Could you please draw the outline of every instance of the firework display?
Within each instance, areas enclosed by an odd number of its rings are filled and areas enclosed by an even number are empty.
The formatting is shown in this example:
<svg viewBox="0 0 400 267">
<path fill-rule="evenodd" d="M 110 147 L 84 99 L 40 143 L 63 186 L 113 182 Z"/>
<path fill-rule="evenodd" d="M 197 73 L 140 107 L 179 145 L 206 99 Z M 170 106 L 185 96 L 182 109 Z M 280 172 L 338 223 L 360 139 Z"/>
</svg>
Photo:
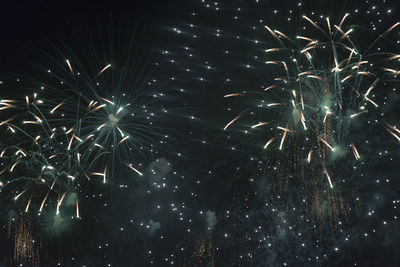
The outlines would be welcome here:
<svg viewBox="0 0 400 267">
<path fill-rule="evenodd" d="M 399 81 L 400 69 L 398 4 L 393 0 L 327 1 L 323 0 L 289 1 L 248 0 L 214 1 L 203 0 L 170 2 L 155 0 L 150 2 L 84 3 L 41 7 L 37 4 L 20 4 L 4 16 L 13 30 L 4 29 L 4 63 L 0 72 L 0 236 L 0 266 L 367 266 L 398 266 L 400 185 L 398 180 L 400 153 Z M 20 6 L 29 7 L 30 26 L 13 23 Z M 25 40 L 13 48 L 6 44 Z"/>
<path fill-rule="evenodd" d="M 92 74 L 86 70 L 78 71 L 73 68 L 73 62 L 67 59 L 64 64 L 59 64 L 47 54 L 51 63 L 55 64 L 55 70 L 46 70 L 48 83 L 33 81 L 22 86 L 38 88 L 33 94 L 11 99 L 1 99 L 1 106 L 3 118 L 1 124 L 3 134 L 8 137 L 2 144 L 1 152 L 2 166 L 2 191 L 6 193 L 12 192 L 16 201 L 22 199 L 25 203 L 25 212 L 29 211 L 32 203 L 38 203 L 37 207 L 39 214 L 49 202 L 54 202 L 57 215 L 65 198 L 75 206 L 75 216 L 79 218 L 79 200 L 85 193 L 84 187 L 92 180 L 104 183 L 113 182 L 118 169 L 123 166 L 139 177 L 144 174 L 140 171 L 142 159 L 146 157 L 144 150 L 153 149 L 155 137 L 162 139 L 167 138 L 154 123 L 158 116 L 157 112 L 166 113 L 165 109 L 157 104 L 159 95 L 146 95 L 138 88 L 126 83 L 124 73 L 119 76 L 109 63 Z M 122 93 L 116 97 L 112 93 L 115 87 L 123 87 L 129 91 L 129 95 Z M 107 98 L 100 95 L 102 93 L 109 95 Z M 80 60 L 77 65 L 83 64 Z"/>
</svg>

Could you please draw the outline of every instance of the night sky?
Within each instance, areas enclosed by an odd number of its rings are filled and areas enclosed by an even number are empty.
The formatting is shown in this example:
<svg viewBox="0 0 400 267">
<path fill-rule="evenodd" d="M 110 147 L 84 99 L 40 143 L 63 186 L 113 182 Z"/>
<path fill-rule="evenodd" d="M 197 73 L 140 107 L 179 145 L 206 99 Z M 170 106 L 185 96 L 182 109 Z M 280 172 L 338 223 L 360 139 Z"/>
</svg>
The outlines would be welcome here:
<svg viewBox="0 0 400 267">
<path fill-rule="evenodd" d="M 400 266 L 399 206 L 400 200 L 399 166 L 400 154 L 400 22 L 400 5 L 396 0 L 350 1 L 306 0 L 302 1 L 246 0 L 212 1 L 205 0 L 91 1 L 6 1 L 1 5 L 0 26 L 0 239 L 0 266 L 310 266 Z"/>
</svg>

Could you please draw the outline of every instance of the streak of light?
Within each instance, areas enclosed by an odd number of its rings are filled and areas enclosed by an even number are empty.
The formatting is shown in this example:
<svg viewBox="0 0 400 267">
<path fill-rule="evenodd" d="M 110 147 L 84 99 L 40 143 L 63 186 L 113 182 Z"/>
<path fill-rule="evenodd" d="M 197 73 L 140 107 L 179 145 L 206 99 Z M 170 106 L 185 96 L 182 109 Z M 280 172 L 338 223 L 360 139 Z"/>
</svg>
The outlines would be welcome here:
<svg viewBox="0 0 400 267">
<path fill-rule="evenodd" d="M 234 93 L 225 95 L 224 94 L 224 98 L 232 97 L 237 96 L 242 96 L 245 94 L 241 93 Z"/>
<path fill-rule="evenodd" d="M 224 130 L 225 130 L 236 121 L 244 115 L 240 114 L 237 116 L 229 122 L 227 124 L 224 128 Z"/>
<path fill-rule="evenodd" d="M 274 85 L 270 85 L 272 86 L 268 86 L 268 87 L 263 90 L 266 91 L 267 91 L 271 89 L 277 87 Z"/>
<path fill-rule="evenodd" d="M 102 130 L 100 129 L 107 125 L 107 123 L 106 123 L 104 123 L 100 125 L 97 129 L 97 131 Z"/>
<path fill-rule="evenodd" d="M 101 75 L 104 71 L 111 67 L 111 64 L 109 64 L 105 66 L 97 75 Z"/>
<path fill-rule="evenodd" d="M 67 192 L 64 192 L 62 196 L 60 196 L 62 197 L 58 199 L 56 212 L 57 216 L 59 213 L 59 209 L 63 200 L 64 199 Z"/>
<path fill-rule="evenodd" d="M 95 143 L 94 145 L 104 150 L 105 148 L 99 144 Z"/>
<path fill-rule="evenodd" d="M 265 52 L 267 53 L 272 52 L 276 52 L 282 50 L 279 48 L 269 48 L 271 49 L 266 49 Z"/>
<path fill-rule="evenodd" d="M 123 107 L 121 107 L 116 111 L 115 115 L 117 116 L 123 109 Z"/>
<path fill-rule="evenodd" d="M 77 198 L 76 201 L 76 217 L 79 218 L 80 218 L 79 211 L 79 203 Z"/>
<path fill-rule="evenodd" d="M 312 42 L 315 41 L 313 39 L 306 37 L 302 36 L 298 36 L 295 38 L 305 40 Z"/>
<path fill-rule="evenodd" d="M 132 164 L 130 164 L 126 163 L 126 166 L 137 173 L 141 176 L 144 175 L 142 173 L 132 166 Z"/>
<path fill-rule="evenodd" d="M 105 107 L 106 105 L 107 104 L 102 104 L 98 106 L 91 111 L 94 112 L 95 112 L 101 108 Z"/>
<path fill-rule="evenodd" d="M 0 126 L 1 126 L 8 123 L 9 122 L 13 120 L 13 118 L 10 118 L 4 121 L 0 122 Z"/>
<path fill-rule="evenodd" d="M 331 152 L 332 151 L 334 150 L 332 146 L 325 140 L 323 138 L 319 137 L 319 138 L 326 146 L 330 148 Z"/>
<path fill-rule="evenodd" d="M 125 136 L 122 130 L 117 126 L 116 127 L 117 129 L 121 135 L 121 137 L 124 137 Z"/>
<path fill-rule="evenodd" d="M 271 103 L 266 105 L 269 107 L 274 106 L 276 106 L 283 105 L 280 103 Z"/>
<path fill-rule="evenodd" d="M 11 172 L 13 172 L 14 168 L 21 162 L 17 161 L 11 166 L 10 171 Z"/>
<path fill-rule="evenodd" d="M 261 122 L 256 124 L 252 126 L 251 127 L 251 128 L 255 128 L 269 124 L 269 122 Z"/>
<path fill-rule="evenodd" d="M 283 37 L 284 37 L 284 38 L 289 40 L 290 38 L 283 33 L 277 30 L 274 30 L 274 32 Z"/>
<path fill-rule="evenodd" d="M 52 114 L 53 114 L 55 110 L 56 110 L 63 105 L 64 105 L 64 102 L 62 102 L 60 103 L 53 108 L 50 112 Z"/>
<path fill-rule="evenodd" d="M 48 197 L 50 193 L 50 189 L 46 194 L 43 200 L 42 201 L 39 211 L 40 212 L 41 212 Z"/>
<path fill-rule="evenodd" d="M 399 141 L 400 141 L 400 136 L 395 133 L 389 129 L 387 128 L 385 129 L 394 137 Z"/>
<path fill-rule="evenodd" d="M 68 59 L 67 58 L 66 62 L 68 66 L 71 73 L 72 74 L 74 75 L 74 73 L 71 65 Z"/>
<path fill-rule="evenodd" d="M 311 162 L 311 158 L 313 150 L 310 150 L 307 157 L 307 163 L 310 163 Z"/>
<path fill-rule="evenodd" d="M 339 24 L 339 28 L 341 28 L 345 20 L 350 14 L 348 13 L 346 13 L 343 17 Z"/>
<path fill-rule="evenodd" d="M 129 136 L 127 136 L 125 137 L 119 141 L 118 145 L 120 145 L 121 144 L 129 138 Z"/>
<path fill-rule="evenodd" d="M 28 188 L 27 188 L 24 190 L 15 197 L 14 200 L 16 200 L 26 192 Z"/>
<path fill-rule="evenodd" d="M 16 151 L 15 155 L 17 155 L 21 154 L 25 157 L 26 157 L 26 153 L 21 149 L 20 149 Z"/>
<path fill-rule="evenodd" d="M 331 36 L 332 34 L 331 28 L 330 21 L 329 17 L 326 17 L 327 24 L 329 33 Z"/>
<path fill-rule="evenodd" d="M 357 160 L 360 159 L 360 156 L 357 149 L 354 144 L 349 145 L 351 146 L 352 150 L 354 155 Z"/>
<path fill-rule="evenodd" d="M 265 149 L 273 142 L 275 138 L 273 137 L 271 138 L 270 138 L 264 146 L 264 150 Z"/>
<path fill-rule="evenodd" d="M 399 25 L 400 25 L 400 22 L 398 22 L 393 25 L 383 33 L 381 37 L 384 37 L 385 36 L 396 27 Z"/>
<path fill-rule="evenodd" d="M 279 40 L 279 39 L 275 33 L 273 32 L 275 31 L 273 31 L 267 26 L 264 27 L 269 31 L 272 36 L 278 40 Z"/>
<path fill-rule="evenodd" d="M 331 188 L 333 188 L 333 187 L 330 176 L 325 166 L 324 168 L 324 172 Z"/>
<path fill-rule="evenodd" d="M 303 15 L 302 17 L 312 24 L 315 28 L 320 29 L 320 27 L 314 22 L 309 18 L 307 16 Z"/>
<path fill-rule="evenodd" d="M 347 37 L 348 37 L 348 35 L 354 30 L 352 29 L 349 30 L 345 33 L 343 34 L 339 40 L 341 40 Z"/>
<path fill-rule="evenodd" d="M 26 212 L 28 212 L 30 204 L 31 204 L 32 196 L 31 196 L 28 201 L 27 204 L 25 211 Z"/>
</svg>

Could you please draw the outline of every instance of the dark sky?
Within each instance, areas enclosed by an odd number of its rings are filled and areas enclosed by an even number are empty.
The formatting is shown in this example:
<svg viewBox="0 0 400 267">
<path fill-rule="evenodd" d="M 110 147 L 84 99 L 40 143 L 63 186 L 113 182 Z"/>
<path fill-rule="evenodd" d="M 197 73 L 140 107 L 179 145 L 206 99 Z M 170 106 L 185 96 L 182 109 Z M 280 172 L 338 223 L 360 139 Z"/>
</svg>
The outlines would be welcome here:
<svg viewBox="0 0 400 267">
<path fill-rule="evenodd" d="M 1 43 L 0 59 L 1 63 L 0 72 L 21 72 L 24 63 L 31 60 L 33 55 L 32 49 L 39 46 L 43 46 L 45 40 L 54 40 L 66 35 L 73 33 L 73 29 L 79 27 L 91 27 L 94 23 L 121 19 L 127 19 L 127 22 L 140 29 L 145 29 L 151 35 L 163 25 L 175 22 L 191 10 L 191 7 L 198 4 L 194 1 L 175 0 L 171 1 L 156 0 L 140 1 L 79 1 L 75 0 L 69 1 L 49 1 L 45 0 L 33 1 L 24 0 L 20 1 L 2 1 L 0 21 Z M 285 9 L 291 6 L 291 1 L 282 1 L 278 2 L 271 2 L 271 6 L 278 7 Z M 316 1 L 323 6 L 326 11 L 332 10 L 333 4 L 322 1 Z M 352 5 L 347 1 L 341 1 L 347 5 Z M 337 10 L 341 8 L 341 5 L 335 5 Z"/>
<path fill-rule="evenodd" d="M 172 1 L 153 0 L 145 1 L 49 1 L 44 0 L 34 1 L 21 0 L 23 1 L 3 1 L 1 6 L 0 27 L 0 31 L 2 36 L 1 40 L 0 62 L 1 60 L 0 72 L 20 72 L 22 65 L 31 60 L 33 55 L 32 50 L 33 49 L 43 45 L 45 40 L 53 41 L 67 35 L 73 34 L 74 29 L 80 27 L 90 28 L 97 22 L 115 21 L 121 18 L 125 19 L 129 18 L 128 22 L 134 27 L 145 29 L 153 36 L 155 29 L 154 25 L 162 25 L 167 21 L 173 19 L 179 11 L 185 1 L 178 0 Z"/>
</svg>

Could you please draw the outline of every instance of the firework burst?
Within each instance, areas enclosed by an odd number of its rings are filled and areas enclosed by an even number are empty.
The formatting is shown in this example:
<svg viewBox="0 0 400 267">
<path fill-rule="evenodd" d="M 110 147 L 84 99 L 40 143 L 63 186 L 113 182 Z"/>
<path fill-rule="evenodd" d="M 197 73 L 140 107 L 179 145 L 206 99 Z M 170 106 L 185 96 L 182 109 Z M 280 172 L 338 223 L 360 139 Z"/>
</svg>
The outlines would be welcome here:
<svg viewBox="0 0 400 267">
<path fill-rule="evenodd" d="M 43 51 L 44 58 L 54 67 L 45 71 L 44 82 L 31 81 L 24 89 L 36 88 L 36 92 L 26 95 L 0 101 L 2 119 L 0 126 L 6 139 L 2 143 L 1 152 L 2 168 L 0 175 L 2 190 L 13 194 L 16 201 L 23 199 L 25 212 L 30 211 L 34 202 L 40 214 L 50 202 L 55 208 L 58 215 L 62 205 L 74 205 L 76 217 L 80 218 L 79 201 L 83 197 L 85 185 L 90 181 L 112 183 L 121 166 L 137 176 L 142 176 L 142 161 L 157 152 L 154 146 L 156 137 L 167 138 L 162 132 L 165 128 L 155 125 L 166 112 L 159 100 L 164 95 L 148 88 L 157 82 L 149 76 L 154 70 L 152 65 L 150 74 L 143 78 L 143 73 L 136 72 L 131 61 L 131 40 L 125 55 L 113 52 L 117 48 L 111 45 L 108 57 L 95 49 L 84 49 L 87 58 L 66 48 L 70 57 L 62 63 L 56 59 L 62 56 L 66 58 L 58 49 L 55 57 Z M 101 62 L 104 57 L 109 58 L 113 65 Z"/>
<path fill-rule="evenodd" d="M 272 72 L 270 82 L 259 91 L 242 91 L 225 95 L 226 98 L 239 98 L 255 96 L 256 108 L 249 108 L 237 115 L 225 125 L 225 130 L 250 118 L 259 120 L 247 126 L 254 131 L 263 131 L 267 136 L 263 144 L 268 160 L 274 167 L 280 177 L 278 188 L 285 190 L 294 182 L 294 177 L 301 177 L 302 182 L 298 185 L 306 191 L 303 200 L 309 202 L 316 214 L 321 214 L 323 203 L 329 203 L 331 217 L 335 217 L 342 212 L 346 214 L 346 208 L 341 195 L 340 184 L 346 176 L 351 176 L 351 168 L 345 169 L 350 165 L 364 164 L 367 158 L 368 149 L 364 149 L 366 142 L 361 134 L 371 130 L 359 130 L 360 123 L 364 127 L 385 129 L 398 140 L 399 130 L 383 118 L 381 107 L 385 102 L 382 91 L 387 87 L 387 83 L 394 81 L 398 74 L 397 54 L 381 51 L 376 45 L 387 37 L 400 23 L 395 24 L 389 28 L 368 46 L 356 41 L 352 37 L 357 31 L 356 27 L 347 27 L 348 13 L 337 22 L 331 22 L 329 18 L 324 18 L 324 24 L 315 22 L 307 16 L 303 16 L 306 31 L 295 36 L 289 35 L 268 26 L 264 27 L 267 34 L 273 39 L 271 43 L 277 43 L 274 47 L 265 49 L 265 68 Z M 349 154 L 356 162 L 349 160 Z"/>
</svg>

